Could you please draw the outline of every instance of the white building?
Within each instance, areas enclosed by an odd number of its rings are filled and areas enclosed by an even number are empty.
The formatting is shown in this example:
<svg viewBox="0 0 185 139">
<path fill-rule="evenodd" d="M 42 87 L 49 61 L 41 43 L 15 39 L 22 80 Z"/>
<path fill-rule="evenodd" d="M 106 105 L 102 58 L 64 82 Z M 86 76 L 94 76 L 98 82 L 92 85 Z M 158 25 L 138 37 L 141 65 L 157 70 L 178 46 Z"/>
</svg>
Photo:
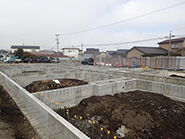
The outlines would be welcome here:
<svg viewBox="0 0 185 139">
<path fill-rule="evenodd" d="M 70 56 L 68 57 L 73 57 L 77 59 L 78 57 L 79 49 L 77 48 L 63 48 L 63 55 Z"/>
<path fill-rule="evenodd" d="M 33 46 L 19 45 L 13 45 L 11 46 L 12 52 L 13 54 L 15 50 L 16 51 L 19 47 L 23 49 L 24 52 L 39 52 L 40 48 L 40 46 Z"/>
</svg>

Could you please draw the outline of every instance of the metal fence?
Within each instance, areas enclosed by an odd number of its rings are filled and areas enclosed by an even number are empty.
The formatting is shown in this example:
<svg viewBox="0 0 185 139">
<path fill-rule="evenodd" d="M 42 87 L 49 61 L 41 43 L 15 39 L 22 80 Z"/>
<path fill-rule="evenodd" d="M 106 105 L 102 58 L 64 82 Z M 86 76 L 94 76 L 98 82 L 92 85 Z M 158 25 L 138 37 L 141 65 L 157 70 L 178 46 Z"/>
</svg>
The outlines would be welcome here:
<svg viewBox="0 0 185 139">
<path fill-rule="evenodd" d="M 135 63 L 135 67 L 139 67 L 146 66 L 150 68 L 156 68 L 173 69 L 185 69 L 185 57 L 174 57 L 162 56 L 158 56 L 156 57 L 150 57 L 132 58 L 94 58 L 95 63 L 101 63 L 106 65 L 111 64 L 111 66 L 122 66 L 133 67 L 134 62 Z"/>
</svg>

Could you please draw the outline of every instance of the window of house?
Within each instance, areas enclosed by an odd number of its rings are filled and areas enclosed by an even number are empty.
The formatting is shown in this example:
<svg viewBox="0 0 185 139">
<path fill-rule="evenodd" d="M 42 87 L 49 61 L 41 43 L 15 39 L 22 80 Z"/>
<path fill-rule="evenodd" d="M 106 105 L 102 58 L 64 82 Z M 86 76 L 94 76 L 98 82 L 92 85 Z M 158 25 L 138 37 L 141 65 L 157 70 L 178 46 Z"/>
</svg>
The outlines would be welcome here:
<svg viewBox="0 0 185 139">
<path fill-rule="evenodd" d="M 179 44 L 172 44 L 172 48 L 179 48 Z"/>
</svg>

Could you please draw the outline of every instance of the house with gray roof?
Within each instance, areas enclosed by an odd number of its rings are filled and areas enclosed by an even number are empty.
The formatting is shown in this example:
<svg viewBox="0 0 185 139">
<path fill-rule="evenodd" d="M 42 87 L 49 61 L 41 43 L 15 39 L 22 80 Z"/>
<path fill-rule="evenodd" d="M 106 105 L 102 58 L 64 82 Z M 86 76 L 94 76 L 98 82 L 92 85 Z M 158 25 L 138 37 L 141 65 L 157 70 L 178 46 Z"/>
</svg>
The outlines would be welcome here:
<svg viewBox="0 0 185 139">
<path fill-rule="evenodd" d="M 13 54 L 15 50 L 16 51 L 19 47 L 23 49 L 24 52 L 39 52 L 40 48 L 40 46 L 32 46 L 28 45 L 30 46 L 24 45 L 11 45 L 12 52 Z"/>
<path fill-rule="evenodd" d="M 158 43 L 160 45 L 158 46 L 164 49 L 172 51 L 174 53 L 179 53 L 183 56 L 185 56 L 185 37 L 181 37 L 183 38 L 176 38 L 169 40 L 169 39 L 162 41 Z M 169 42 L 171 41 L 171 46 Z"/>
<path fill-rule="evenodd" d="M 147 47 L 136 46 L 132 47 L 127 53 L 127 57 L 129 58 L 134 57 L 140 58 L 142 55 L 149 54 L 155 56 L 164 56 L 168 55 L 168 50 L 164 49 L 160 47 Z"/>
</svg>

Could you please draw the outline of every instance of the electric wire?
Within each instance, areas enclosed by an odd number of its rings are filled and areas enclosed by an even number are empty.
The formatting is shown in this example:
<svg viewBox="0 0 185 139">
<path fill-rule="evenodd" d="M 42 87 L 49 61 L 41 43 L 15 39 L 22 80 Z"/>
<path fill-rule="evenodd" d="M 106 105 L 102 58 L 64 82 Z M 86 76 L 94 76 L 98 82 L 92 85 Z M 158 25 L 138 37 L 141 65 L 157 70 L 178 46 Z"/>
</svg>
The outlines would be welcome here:
<svg viewBox="0 0 185 139">
<path fill-rule="evenodd" d="M 180 6 L 184 4 L 185 4 L 185 1 L 174 5 L 169 6 L 155 11 L 151 12 L 141 15 L 131 18 L 124 20 L 109 24 L 106 25 L 93 28 L 79 31 L 73 32 L 68 33 L 60 34 L 60 36 L 69 35 L 77 34 L 91 31 L 100 29 L 115 25 L 126 22 L 140 18 L 153 14 L 158 13 L 162 11 L 164 11 L 175 7 Z"/>
<path fill-rule="evenodd" d="M 77 34 L 91 31 L 100 29 L 115 25 L 119 24 L 133 20 L 147 16 L 153 14 L 163 11 L 179 6 L 182 6 L 180 5 L 185 4 L 185 1 L 174 5 L 169 6 L 155 11 L 151 12 L 138 16 L 128 19 L 113 23 L 102 26 L 97 27 L 89 29 L 78 31 L 69 33 L 59 34 L 60 36 L 69 35 Z M 46 42 L 47 41 L 43 41 L 39 43 L 36 44 L 44 45 L 49 44 L 55 41 L 55 40 L 52 39 L 52 41 Z M 176 30 L 182 29 L 185 28 L 184 26 L 183 28 L 175 29 Z M 101 45 L 107 45 L 107 44 L 100 44 Z M 118 44 L 114 44 L 113 45 L 117 45 Z M 113 44 L 108 44 L 109 45 L 111 45 Z M 125 41 L 124 45 L 126 43 Z"/>
<path fill-rule="evenodd" d="M 157 38 L 153 38 L 138 40 L 123 42 L 109 43 L 101 44 L 84 44 L 83 42 L 83 46 L 104 46 L 117 45 L 128 44 L 132 44 L 140 42 L 146 42 L 150 41 L 159 40 L 166 39 L 166 37 L 155 37 Z M 185 35 L 176 35 L 174 36 L 180 37 L 184 37 Z M 82 45 L 76 45 L 73 47 L 79 47 Z"/>
<path fill-rule="evenodd" d="M 124 42 L 114 43 L 100 44 L 83 44 L 83 46 L 103 46 L 116 45 L 129 44 L 133 43 L 144 42 L 156 40 L 164 39 L 166 37 L 157 37 L 155 38 L 146 39 L 140 40 L 130 41 Z"/>
</svg>

